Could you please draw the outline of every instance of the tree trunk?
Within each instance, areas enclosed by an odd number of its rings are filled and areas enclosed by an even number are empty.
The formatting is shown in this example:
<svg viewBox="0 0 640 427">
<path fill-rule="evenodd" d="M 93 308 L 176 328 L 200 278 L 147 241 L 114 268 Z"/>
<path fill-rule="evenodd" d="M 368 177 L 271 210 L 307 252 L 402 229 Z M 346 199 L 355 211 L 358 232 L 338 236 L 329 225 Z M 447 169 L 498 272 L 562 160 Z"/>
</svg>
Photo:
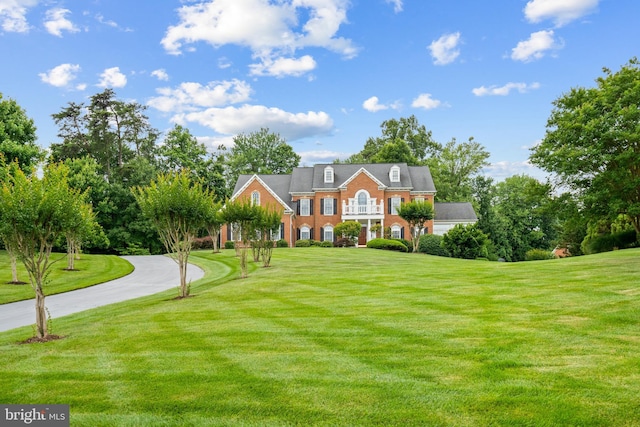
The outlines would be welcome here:
<svg viewBox="0 0 640 427">
<path fill-rule="evenodd" d="M 75 264 L 74 259 L 75 261 L 75 252 L 76 252 L 74 240 L 69 238 L 67 238 L 67 270 L 74 270 Z"/>
<path fill-rule="evenodd" d="M 178 265 L 179 263 L 180 283 L 180 295 L 183 299 L 189 295 L 189 290 L 187 284 L 187 260 L 188 260 L 186 256 L 182 255 L 183 256 L 179 256 L 179 260 Z"/>
<path fill-rule="evenodd" d="M 17 270 L 17 257 L 13 251 L 7 248 L 10 257 L 12 274 L 12 282 L 15 283 L 19 283 L 19 280 Z"/>
<path fill-rule="evenodd" d="M 36 284 L 36 298 L 35 302 L 36 318 L 36 332 L 38 338 L 44 338 L 48 335 L 47 326 L 47 318 L 45 306 L 45 296 L 42 290 L 41 284 Z"/>
</svg>

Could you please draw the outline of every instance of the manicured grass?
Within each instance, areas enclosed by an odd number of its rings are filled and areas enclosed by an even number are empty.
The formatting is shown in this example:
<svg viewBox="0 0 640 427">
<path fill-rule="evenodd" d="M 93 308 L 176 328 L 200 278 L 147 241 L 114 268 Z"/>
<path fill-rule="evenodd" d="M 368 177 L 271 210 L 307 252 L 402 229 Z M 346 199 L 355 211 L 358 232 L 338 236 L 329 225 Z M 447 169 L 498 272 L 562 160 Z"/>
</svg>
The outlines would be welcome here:
<svg viewBox="0 0 640 427">
<path fill-rule="evenodd" d="M 94 285 L 127 275 L 133 271 L 133 267 L 128 261 L 113 255 L 98 255 L 82 254 L 80 260 L 76 260 L 75 267 L 76 271 L 66 271 L 66 254 L 55 253 L 51 255 L 52 259 L 60 259 L 52 266 L 47 282 L 44 287 L 45 295 L 51 295 Z M 12 279 L 10 261 L 6 251 L 0 251 L 0 304 L 35 298 L 34 291 L 29 283 L 29 277 L 22 263 L 18 261 L 18 279 L 27 283 L 23 285 L 8 284 Z"/>
<path fill-rule="evenodd" d="M 216 254 L 196 252 L 193 259 L 206 264 L 216 276 L 193 284 L 194 298 L 173 301 L 174 291 L 121 303 L 56 320 L 56 332 L 67 338 L 43 344 L 17 345 L 32 333 L 27 327 L 0 334 L 0 403 L 70 403 L 72 426 L 322 425 L 578 426 L 640 426 L 640 249 L 577 258 L 513 264 L 458 260 L 365 249 L 296 248 L 275 250 L 271 269 L 255 267 L 248 278 L 241 281 L 233 251 Z"/>
</svg>

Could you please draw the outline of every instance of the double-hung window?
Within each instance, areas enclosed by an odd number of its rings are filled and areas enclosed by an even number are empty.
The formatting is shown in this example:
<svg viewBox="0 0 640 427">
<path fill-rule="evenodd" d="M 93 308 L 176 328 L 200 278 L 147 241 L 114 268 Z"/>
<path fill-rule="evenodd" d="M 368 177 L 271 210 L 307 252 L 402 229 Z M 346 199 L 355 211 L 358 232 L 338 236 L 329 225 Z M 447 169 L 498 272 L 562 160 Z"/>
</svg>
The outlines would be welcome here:
<svg viewBox="0 0 640 427">
<path fill-rule="evenodd" d="M 391 200 L 391 214 L 396 215 L 397 215 L 397 209 L 400 205 L 402 200 L 400 197 L 392 197 Z"/>
<path fill-rule="evenodd" d="M 300 215 L 303 216 L 310 216 L 310 199 L 302 199 L 299 201 L 300 205 Z"/>
</svg>

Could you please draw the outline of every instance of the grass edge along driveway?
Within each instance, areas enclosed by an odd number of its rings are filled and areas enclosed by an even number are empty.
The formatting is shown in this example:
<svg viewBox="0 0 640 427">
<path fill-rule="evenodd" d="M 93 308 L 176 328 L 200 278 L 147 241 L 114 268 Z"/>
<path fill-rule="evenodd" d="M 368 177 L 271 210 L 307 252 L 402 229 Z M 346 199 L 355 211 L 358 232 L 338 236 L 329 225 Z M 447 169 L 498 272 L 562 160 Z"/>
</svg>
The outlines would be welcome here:
<svg viewBox="0 0 640 427">
<path fill-rule="evenodd" d="M 209 265 L 212 271 L 227 270 L 217 278 L 194 282 L 192 298 L 176 301 L 168 292 L 59 319 L 57 330 L 68 337 L 60 341 L 35 345 L 16 345 L 26 330 L 0 334 L 3 363 L 0 367 L 0 401 L 8 403 L 38 402 L 71 404 L 71 425 L 444 425 L 531 425 L 640 426 L 640 356 L 638 351 L 640 294 L 640 250 L 630 250 L 577 258 L 512 264 L 461 260 L 361 249 L 297 248 L 275 250 L 271 269 L 255 267 L 247 279 L 239 280 L 233 250 L 218 254 L 195 252 L 194 261 Z"/>
</svg>

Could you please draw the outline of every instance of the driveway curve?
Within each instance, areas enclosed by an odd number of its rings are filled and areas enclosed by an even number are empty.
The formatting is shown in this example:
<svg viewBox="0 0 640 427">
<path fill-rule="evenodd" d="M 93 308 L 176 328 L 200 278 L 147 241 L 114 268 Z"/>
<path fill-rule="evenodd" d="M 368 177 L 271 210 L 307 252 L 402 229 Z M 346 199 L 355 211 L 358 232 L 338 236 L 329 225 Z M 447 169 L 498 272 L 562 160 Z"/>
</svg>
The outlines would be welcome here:
<svg viewBox="0 0 640 427">
<path fill-rule="evenodd" d="M 53 319 L 93 308 L 157 293 L 179 286 L 179 272 L 177 264 L 171 258 L 161 255 L 151 255 L 147 256 L 122 256 L 134 266 L 134 271 L 128 275 L 108 282 L 77 290 L 50 296 L 46 296 L 45 304 Z M 24 326 L 35 324 L 35 299 L 22 301 L 0 305 L 0 332 Z M 187 281 L 196 281 L 204 276 L 203 270 L 193 264 L 189 264 L 187 272 Z"/>
</svg>

